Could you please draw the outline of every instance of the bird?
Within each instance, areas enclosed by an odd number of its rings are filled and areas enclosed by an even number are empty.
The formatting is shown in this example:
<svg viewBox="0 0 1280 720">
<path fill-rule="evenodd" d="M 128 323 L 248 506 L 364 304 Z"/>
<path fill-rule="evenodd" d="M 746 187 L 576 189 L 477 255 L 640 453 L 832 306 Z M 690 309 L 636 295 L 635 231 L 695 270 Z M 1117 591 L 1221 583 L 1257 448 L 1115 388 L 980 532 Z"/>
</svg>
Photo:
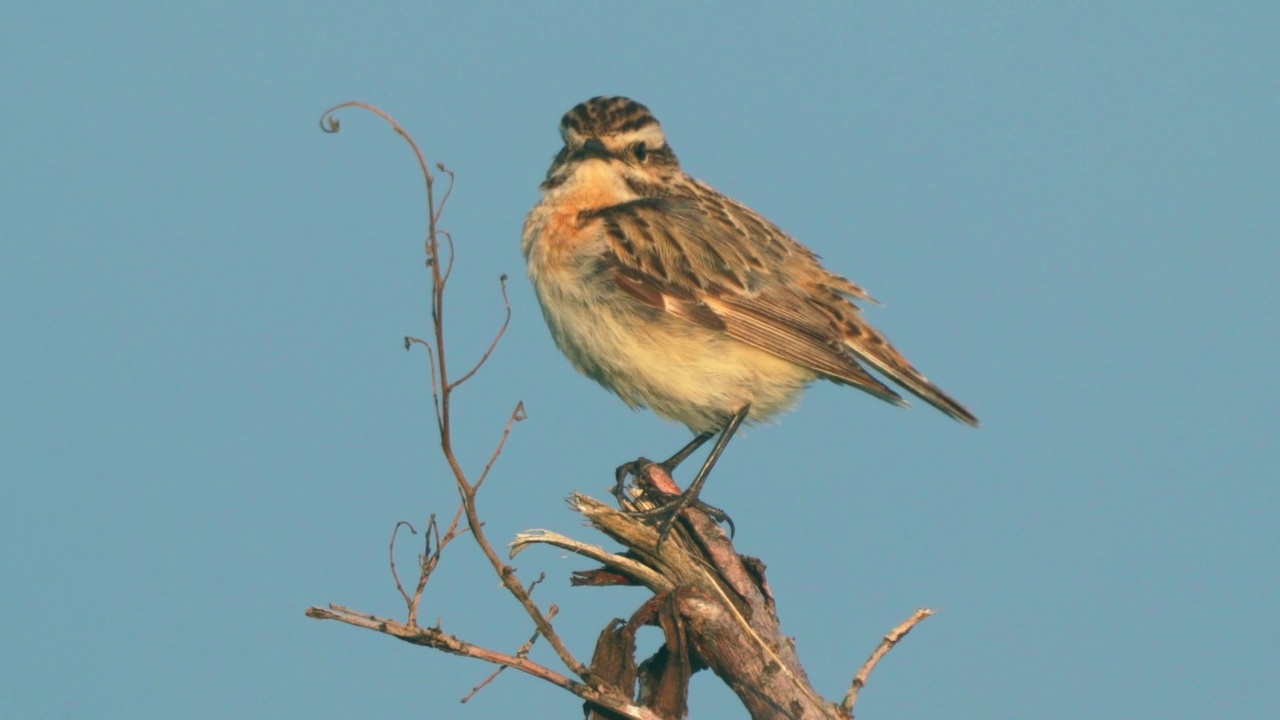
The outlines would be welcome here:
<svg viewBox="0 0 1280 720">
<path fill-rule="evenodd" d="M 664 538 L 676 513 L 695 501 L 714 465 L 741 423 L 766 421 L 791 408 L 809 384 L 820 378 L 853 387 L 895 405 L 906 406 L 903 397 L 867 371 L 869 367 L 952 418 L 977 428 L 978 417 L 924 376 L 868 321 L 854 301 L 876 302 L 862 287 L 824 268 L 817 255 L 760 214 L 683 171 L 660 123 L 645 105 L 623 96 L 599 96 L 576 105 L 563 116 L 558 129 L 563 143 L 540 186 L 541 196 L 524 222 L 521 245 L 529 277 L 555 344 L 578 371 L 612 392 L 633 409 L 645 408 L 688 427 L 696 437 L 663 465 L 669 470 L 718 433 L 716 444 L 663 527 Z"/>
</svg>

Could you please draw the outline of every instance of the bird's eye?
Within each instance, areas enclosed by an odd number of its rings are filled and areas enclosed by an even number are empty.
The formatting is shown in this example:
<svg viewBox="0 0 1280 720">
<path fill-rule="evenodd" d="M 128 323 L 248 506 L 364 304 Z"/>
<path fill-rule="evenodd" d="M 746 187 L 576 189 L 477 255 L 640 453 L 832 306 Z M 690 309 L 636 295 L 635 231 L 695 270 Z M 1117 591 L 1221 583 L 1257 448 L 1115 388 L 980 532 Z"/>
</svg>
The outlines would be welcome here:
<svg viewBox="0 0 1280 720">
<path fill-rule="evenodd" d="M 646 143 L 640 142 L 634 146 L 634 155 L 637 160 L 642 163 L 646 162 L 648 153 Z"/>
</svg>

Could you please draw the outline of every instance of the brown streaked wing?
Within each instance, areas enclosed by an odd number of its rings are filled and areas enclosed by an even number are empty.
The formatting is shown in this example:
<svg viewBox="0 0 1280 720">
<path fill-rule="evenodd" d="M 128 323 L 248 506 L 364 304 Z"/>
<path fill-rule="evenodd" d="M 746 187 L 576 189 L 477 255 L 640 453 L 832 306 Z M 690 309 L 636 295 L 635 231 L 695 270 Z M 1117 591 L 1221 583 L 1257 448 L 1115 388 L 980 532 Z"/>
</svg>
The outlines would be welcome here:
<svg viewBox="0 0 1280 720">
<path fill-rule="evenodd" d="M 682 199 L 648 198 L 591 212 L 590 217 L 601 220 L 618 287 L 640 302 L 701 326 L 725 332 L 731 337 L 858 388 L 894 404 L 905 405 L 900 396 L 869 374 L 846 350 L 840 330 L 832 318 L 809 307 L 801 291 L 779 281 L 770 268 L 787 260 L 791 250 L 782 243 L 771 243 L 767 264 L 734 227 L 688 216 L 698 209 Z M 784 235 L 787 241 L 806 253 L 817 270 L 822 270 L 803 247 Z"/>
<path fill-rule="evenodd" d="M 726 231 L 765 255 L 777 265 L 786 262 L 802 264 L 826 285 L 844 295 L 879 304 L 865 289 L 843 277 L 830 272 L 821 266 L 818 255 L 749 207 L 720 193 L 708 185 L 696 180 L 691 180 L 699 192 L 690 193 L 702 211 L 702 215 L 693 215 L 684 208 L 679 206 L 673 214 L 675 221 L 694 226 L 687 229 L 692 232 L 705 227 L 709 219 L 727 225 Z"/>
<path fill-rule="evenodd" d="M 907 405 L 899 395 L 867 372 L 858 362 L 847 354 L 842 342 L 832 339 L 829 326 L 820 329 L 827 331 L 819 335 L 815 316 L 797 310 L 790 302 L 780 303 L 780 299 L 803 301 L 798 298 L 786 298 L 792 291 L 772 288 L 751 296 L 735 295 L 710 296 L 703 301 L 724 324 L 726 334 L 790 361 L 817 371 L 839 381 L 853 385 L 881 399 L 896 405 Z"/>
</svg>

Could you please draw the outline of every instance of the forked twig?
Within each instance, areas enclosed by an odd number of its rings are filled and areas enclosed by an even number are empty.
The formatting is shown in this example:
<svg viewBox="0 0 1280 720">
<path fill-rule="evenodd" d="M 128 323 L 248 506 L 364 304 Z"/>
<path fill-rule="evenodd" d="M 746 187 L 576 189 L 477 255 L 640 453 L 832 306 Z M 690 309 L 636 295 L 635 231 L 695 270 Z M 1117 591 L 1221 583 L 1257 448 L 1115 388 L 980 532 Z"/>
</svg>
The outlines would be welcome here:
<svg viewBox="0 0 1280 720">
<path fill-rule="evenodd" d="M 414 593 L 411 597 L 406 591 L 399 577 L 395 561 L 395 551 L 398 532 L 402 526 L 407 527 L 412 534 L 418 534 L 412 524 L 402 520 L 395 525 L 389 545 L 389 565 L 396 587 L 406 604 L 408 611 L 407 625 L 417 626 L 418 612 L 425 587 L 439 563 L 443 549 L 456 535 L 457 515 L 449 531 L 443 538 L 440 534 L 435 514 L 429 516 L 428 525 L 424 530 L 424 551 L 418 557 L 419 575 Z M 433 537 L 435 542 L 435 550 L 431 550 Z"/>
<path fill-rule="evenodd" d="M 398 574 L 395 561 L 395 546 L 399 529 L 403 526 L 408 527 L 411 534 L 417 534 L 416 529 L 407 521 L 399 521 L 394 527 L 389 544 L 389 565 L 396 587 L 406 604 L 409 613 L 408 624 L 416 626 L 416 605 L 411 597 L 405 590 Z"/>
</svg>

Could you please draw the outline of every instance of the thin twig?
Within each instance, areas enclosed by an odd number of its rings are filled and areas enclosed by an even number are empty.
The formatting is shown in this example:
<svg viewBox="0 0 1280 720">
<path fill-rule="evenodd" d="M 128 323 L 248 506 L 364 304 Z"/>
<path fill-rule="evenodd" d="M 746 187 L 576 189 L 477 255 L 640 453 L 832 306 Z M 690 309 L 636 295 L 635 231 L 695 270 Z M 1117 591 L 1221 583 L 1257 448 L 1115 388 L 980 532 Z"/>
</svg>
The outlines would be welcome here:
<svg viewBox="0 0 1280 720">
<path fill-rule="evenodd" d="M 479 691 L 492 682 L 509 666 L 501 665 L 471 690 L 460 702 L 465 703 L 475 696 Z M 515 654 L 515 657 L 526 658 L 541 633 L 537 629 Z M 531 594 L 535 587 L 545 579 L 545 573 L 541 573 L 538 579 L 532 582 L 528 588 Z M 547 616 L 549 620 L 558 615 L 559 607 L 553 604 L 548 611 Z"/>
<path fill-rule="evenodd" d="M 394 620 L 356 612 L 341 606 L 332 604 L 327 608 L 311 607 L 306 610 L 307 616 L 316 619 L 333 620 L 389 635 L 403 641 L 432 648 L 453 654 L 478 659 L 495 664 L 508 666 L 563 688 L 588 702 L 607 708 L 623 717 L 638 720 L 665 720 L 651 711 L 638 705 L 630 698 L 608 686 L 598 686 L 579 682 L 531 660 L 477 646 L 436 628 L 412 627 Z"/>
<path fill-rule="evenodd" d="M 393 531 L 389 547 L 389 565 L 398 591 L 404 600 L 408 610 L 407 625 L 417 626 L 418 612 L 425 587 L 438 564 L 443 547 L 447 544 L 449 538 L 442 542 L 435 514 L 431 514 L 424 532 L 424 551 L 418 557 L 419 574 L 414 593 L 411 598 L 406 591 L 398 575 L 395 560 L 395 546 L 398 532 L 402 525 L 409 528 L 411 534 L 417 534 L 416 529 L 408 521 L 399 521 Z M 432 551 L 432 540 L 434 536 L 436 549 Z"/>
<path fill-rule="evenodd" d="M 406 603 L 409 614 L 408 624 L 416 625 L 416 614 L 414 604 L 410 596 L 405 590 L 397 572 L 395 560 L 395 546 L 399 529 L 403 526 L 408 527 L 411 534 L 417 534 L 416 529 L 407 521 L 399 521 L 394 528 L 389 545 L 389 565 L 397 589 Z"/>
<path fill-rule="evenodd" d="M 444 545 L 440 540 L 439 530 L 435 515 L 433 512 L 429 517 L 428 527 L 424 531 L 424 552 L 419 558 L 419 577 L 413 598 L 411 603 L 408 621 L 409 625 L 417 625 L 418 612 L 425 587 L 435 569 L 438 565 Z M 436 542 L 436 548 L 434 553 L 431 548 L 431 540 L 434 535 Z"/>
<path fill-rule="evenodd" d="M 841 710 L 851 718 L 860 690 L 865 686 L 871 672 L 885 655 L 918 624 L 926 618 L 934 614 L 932 609 L 920 608 L 908 619 L 885 635 L 881 642 L 854 677 L 849 690 L 840 706 Z"/>
<path fill-rule="evenodd" d="M 404 343 L 406 351 L 410 349 L 413 344 L 419 344 L 423 346 L 428 354 L 429 362 L 430 375 L 432 386 L 432 395 L 437 421 L 438 428 L 443 427 L 443 420 L 441 408 L 441 403 L 435 364 L 435 355 L 434 350 L 428 342 L 419 338 L 407 335 L 404 339 Z"/>
<path fill-rule="evenodd" d="M 455 174 L 445 166 L 443 162 L 436 162 L 437 169 L 446 174 L 449 179 L 449 183 L 436 209 L 436 217 L 438 221 L 447 203 L 451 196 L 455 182 Z"/>
<path fill-rule="evenodd" d="M 450 389 L 456 389 L 477 373 L 489 358 L 508 328 L 511 317 L 511 308 L 506 289 L 507 274 L 501 274 L 500 279 L 501 293 L 504 304 L 505 312 L 504 321 L 488 347 L 474 367 L 453 383 Z"/>
<path fill-rule="evenodd" d="M 348 101 L 334 106 L 325 111 L 320 118 L 320 128 L 327 133 L 337 133 L 340 129 L 339 119 L 334 115 L 337 111 L 350 107 L 359 107 L 375 114 L 390 124 L 393 130 L 403 138 L 412 148 L 419 163 L 421 171 L 429 183 L 435 179 L 430 173 L 424 156 L 417 144 L 408 132 L 389 114 L 377 107 L 360 101 Z"/>
<path fill-rule="evenodd" d="M 556 632 L 543 612 L 539 609 L 515 575 L 514 569 L 502 562 L 484 533 L 475 502 L 474 488 L 461 489 L 466 480 L 459 480 L 460 489 L 463 493 L 463 501 L 468 524 L 481 549 L 494 568 L 503 584 L 522 606 L 565 665 L 576 675 L 581 678 L 587 678 L 590 670 L 572 654 Z"/>
<path fill-rule="evenodd" d="M 475 490 L 478 490 L 484 482 L 493 466 L 503 450 L 515 423 L 522 421 L 527 418 L 522 401 L 520 400 L 510 416 L 502 434 L 500 440 L 478 479 L 475 485 Z"/>
<path fill-rule="evenodd" d="M 444 536 L 444 542 L 446 543 L 458 535 L 469 530 L 468 528 L 463 528 L 459 531 L 458 527 L 460 520 L 463 516 L 464 512 L 464 507 L 460 504 Z"/>
<path fill-rule="evenodd" d="M 437 234 L 444 237 L 447 242 L 449 251 L 449 256 L 441 276 L 441 283 L 447 285 L 449 279 L 453 268 L 455 254 L 454 249 L 454 242 L 451 233 L 445 230 L 438 230 Z"/>
</svg>

